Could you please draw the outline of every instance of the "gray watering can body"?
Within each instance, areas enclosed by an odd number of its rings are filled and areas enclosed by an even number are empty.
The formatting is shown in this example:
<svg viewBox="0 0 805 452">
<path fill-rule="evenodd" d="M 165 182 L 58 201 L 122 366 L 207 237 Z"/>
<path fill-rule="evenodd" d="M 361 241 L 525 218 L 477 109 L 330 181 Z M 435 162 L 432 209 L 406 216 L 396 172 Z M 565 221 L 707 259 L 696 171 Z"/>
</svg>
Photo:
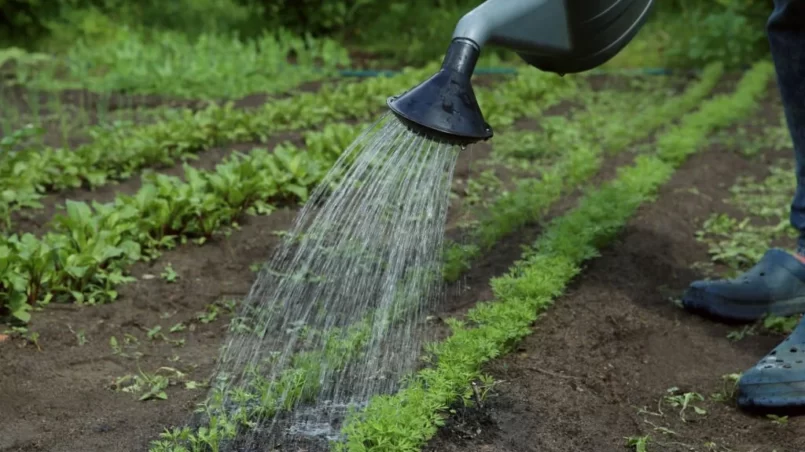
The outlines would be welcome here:
<svg viewBox="0 0 805 452">
<path fill-rule="evenodd" d="M 544 71 L 562 74 L 583 72 L 600 66 L 616 55 L 631 41 L 645 21 L 655 0 L 488 0 L 464 16 L 458 23 L 453 34 L 453 39 L 463 38 L 471 41 L 480 48 L 488 44 L 504 47 L 514 51 L 529 64 Z"/>
<path fill-rule="evenodd" d="M 562 75 L 583 72 L 600 66 L 619 53 L 634 37 L 645 22 L 654 4 L 654 0 L 488 0 L 463 16 L 458 22 L 440 71 L 429 79 L 400 96 L 390 98 L 388 104 L 391 110 L 413 130 L 434 139 L 464 144 L 492 138 L 492 129 L 484 120 L 471 86 L 470 80 L 482 48 L 487 45 L 503 47 L 515 52 L 527 63 L 541 70 Z"/>
</svg>

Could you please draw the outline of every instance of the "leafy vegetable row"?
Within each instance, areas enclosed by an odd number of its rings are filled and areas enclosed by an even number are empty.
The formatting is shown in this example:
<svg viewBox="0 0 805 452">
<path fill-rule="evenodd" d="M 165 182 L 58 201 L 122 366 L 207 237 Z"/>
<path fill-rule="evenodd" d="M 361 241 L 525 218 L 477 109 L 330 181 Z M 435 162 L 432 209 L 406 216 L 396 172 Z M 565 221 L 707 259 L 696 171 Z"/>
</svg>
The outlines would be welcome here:
<svg viewBox="0 0 805 452">
<path fill-rule="evenodd" d="M 189 239 L 205 240 L 245 212 L 268 213 L 276 202 L 305 200 L 309 189 L 320 180 L 345 147 L 349 145 L 361 130 L 360 126 L 337 124 L 306 135 L 308 150 L 286 143 L 272 150 L 257 149 L 247 155 L 234 154 L 210 171 L 199 171 L 186 164 L 184 178 L 159 174 L 145 176 L 142 188 L 133 196 L 121 196 L 106 204 L 67 201 L 65 213 L 54 217 L 51 230 L 40 239 L 29 233 L 3 238 L 0 244 L 0 315 L 28 321 L 32 305 L 53 300 L 97 303 L 115 299 L 117 295 L 115 287 L 132 279 L 124 275 L 126 267 L 136 260 L 153 258 L 159 250 L 175 246 L 177 241 Z"/>
<path fill-rule="evenodd" d="M 245 212 L 269 213 L 272 203 L 305 200 L 309 189 L 318 183 L 343 150 L 357 137 L 360 128 L 346 125 L 329 125 L 319 132 L 305 134 L 306 151 L 286 143 L 273 151 L 257 150 L 246 156 L 237 154 L 223 162 L 213 172 L 199 171 L 185 165 L 185 179 L 160 175 L 145 177 L 145 183 L 135 196 L 119 196 L 113 203 L 90 205 L 68 201 L 65 215 L 58 215 L 53 222 L 54 230 L 39 239 L 30 234 L 13 235 L 0 244 L 0 317 L 12 317 L 20 321 L 28 321 L 30 306 L 52 300 L 96 303 L 116 299 L 116 285 L 132 280 L 124 274 L 126 267 L 136 260 L 153 257 L 157 250 L 175 245 L 176 241 L 191 238 L 204 240 Z M 540 105 L 547 105 L 575 92 L 576 85 L 569 82 L 558 83 L 548 80 L 516 78 L 498 88 L 495 95 L 482 95 L 481 100 L 489 109 L 491 118 L 500 123 L 509 124 L 520 115 L 538 113 Z M 542 100 L 521 108 L 522 99 L 542 96 Z"/>
<path fill-rule="evenodd" d="M 657 129 L 673 121 L 700 103 L 703 98 L 709 94 L 723 75 L 723 64 L 715 63 L 705 68 L 700 80 L 692 85 L 681 95 L 657 104 L 636 114 L 625 114 L 620 111 L 599 111 L 595 109 L 575 118 L 551 118 L 557 121 L 544 124 L 543 134 L 529 134 L 531 138 L 517 134 L 516 139 L 504 140 L 495 144 L 495 152 L 506 155 L 524 151 L 524 146 L 560 149 L 563 153 L 557 163 L 542 174 L 541 178 L 521 180 L 513 191 L 502 193 L 493 203 L 480 221 L 471 231 L 468 244 L 452 243 L 448 245 L 445 257 L 444 275 L 446 280 L 454 281 L 471 266 L 472 261 L 491 249 L 498 241 L 529 223 L 537 220 L 568 191 L 583 183 L 599 171 L 604 154 L 614 154 L 627 149 L 629 145 L 647 137 Z M 612 117 L 620 117 L 620 121 L 612 121 Z M 632 102 L 628 107 L 635 108 Z"/>
<path fill-rule="evenodd" d="M 94 131 L 94 141 L 75 149 L 53 148 L 32 148 L 6 153 L 0 164 L 0 218 L 8 224 L 11 212 L 18 209 L 40 207 L 39 200 L 44 193 L 82 186 L 93 188 L 115 180 L 127 179 L 144 167 L 173 164 L 177 159 L 193 158 L 197 152 L 227 143 L 259 140 L 265 141 L 278 132 L 310 128 L 337 120 L 369 120 L 383 106 L 389 94 L 402 92 L 423 80 L 435 70 L 433 65 L 424 68 L 406 71 L 393 77 L 379 77 L 359 83 L 348 83 L 325 87 L 315 93 L 302 93 L 291 98 L 275 101 L 253 110 L 237 109 L 232 104 L 211 106 L 198 112 L 187 110 L 179 112 L 172 119 L 140 127 L 121 124 L 114 128 Z M 574 83 L 532 70 L 493 89 L 479 89 L 478 96 L 490 119 L 503 126 L 526 114 L 538 113 L 540 107 L 564 97 L 576 87 Z M 542 102 L 522 102 L 521 99 L 541 99 Z"/>
<path fill-rule="evenodd" d="M 216 450 L 224 444 L 235 439 L 241 430 L 253 427 L 255 420 L 269 418 L 281 410 L 293 410 L 298 404 L 312 401 L 319 386 L 321 365 L 331 369 L 342 369 L 351 361 L 360 358 L 370 324 L 366 318 L 355 323 L 345 338 L 340 330 L 324 332 L 308 331 L 308 335 L 326 334 L 330 339 L 325 342 L 331 345 L 323 351 L 318 350 L 301 352 L 293 356 L 289 366 L 283 370 L 277 380 L 269 382 L 265 376 L 270 373 L 256 371 L 249 375 L 247 383 L 239 388 L 216 388 L 202 409 L 206 417 L 204 425 L 196 430 L 186 427 L 167 430 L 151 446 L 151 452 L 205 451 Z M 543 184 L 547 181 L 553 182 L 553 187 L 563 186 L 572 175 L 579 174 L 576 178 L 580 180 L 598 167 L 600 156 L 583 146 L 566 147 L 566 156 L 557 166 L 548 169 Z M 721 73 L 720 66 L 714 66 L 700 85 L 711 86 Z M 526 134 L 517 134 L 518 138 L 527 138 L 537 134 L 531 131 Z M 246 318 L 235 322 L 238 328 L 249 323 Z M 526 204 L 523 210 L 540 207 Z M 634 136 L 640 136 L 642 132 L 635 131 Z M 693 87 L 688 91 L 695 91 L 701 88 Z M 541 193 L 552 193 L 550 188 Z M 508 135 L 504 134 L 500 138 L 505 140 Z M 541 190 L 540 185 L 533 189 Z"/>
<path fill-rule="evenodd" d="M 752 112 L 773 74 L 773 65 L 764 61 L 754 65 L 744 76 L 734 94 L 717 96 L 702 105 L 698 111 L 683 118 L 679 125 L 673 127 L 658 139 L 656 155 L 638 157 L 635 165 L 621 170 L 615 180 L 584 197 L 573 211 L 557 219 L 512 268 L 508 274 L 491 282 L 497 301 L 478 304 L 467 314 L 467 321 L 451 320 L 452 337 L 430 348 L 436 366 L 418 372 L 406 388 L 394 395 L 375 397 L 365 410 L 350 417 L 342 430 L 347 440 L 336 445 L 337 451 L 414 451 L 419 449 L 443 423 L 449 405 L 463 396 L 469 404 L 467 391 L 472 381 L 481 378 L 480 365 L 506 352 L 514 343 L 530 333 L 532 323 L 564 290 L 568 282 L 581 272 L 581 263 L 598 255 L 598 246 L 612 239 L 641 204 L 651 200 L 659 188 L 689 156 L 706 144 L 708 135 L 716 129 L 727 126 Z"/>
</svg>

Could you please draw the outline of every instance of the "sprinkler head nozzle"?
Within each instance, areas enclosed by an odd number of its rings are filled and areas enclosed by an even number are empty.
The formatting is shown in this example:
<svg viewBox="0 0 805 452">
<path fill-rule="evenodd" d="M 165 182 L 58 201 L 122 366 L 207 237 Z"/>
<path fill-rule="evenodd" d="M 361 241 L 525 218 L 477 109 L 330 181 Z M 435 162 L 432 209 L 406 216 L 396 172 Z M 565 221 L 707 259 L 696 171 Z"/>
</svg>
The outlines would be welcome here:
<svg viewBox="0 0 805 452">
<path fill-rule="evenodd" d="M 465 146 L 483 140 L 487 140 L 493 136 L 493 129 L 484 119 L 471 84 L 471 78 L 479 53 L 478 46 L 466 38 L 458 38 L 452 41 L 440 70 L 427 80 L 399 96 L 389 98 L 387 104 L 393 113 L 414 132 L 425 136 L 431 139 Z"/>
</svg>

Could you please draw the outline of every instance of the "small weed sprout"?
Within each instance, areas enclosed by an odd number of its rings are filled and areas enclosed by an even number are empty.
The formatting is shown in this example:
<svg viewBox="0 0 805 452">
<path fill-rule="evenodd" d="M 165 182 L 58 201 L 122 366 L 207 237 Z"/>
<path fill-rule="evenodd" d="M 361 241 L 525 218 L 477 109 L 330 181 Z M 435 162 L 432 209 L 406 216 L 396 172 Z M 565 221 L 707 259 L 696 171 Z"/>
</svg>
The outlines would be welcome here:
<svg viewBox="0 0 805 452">
<path fill-rule="evenodd" d="M 166 281 L 170 283 L 176 282 L 178 280 L 179 276 L 173 268 L 171 263 L 166 265 L 165 270 L 161 273 L 161 277 Z"/>
<path fill-rule="evenodd" d="M 688 408 L 692 408 L 697 415 L 704 416 L 708 413 L 706 410 L 693 404 L 696 402 L 705 400 L 703 396 L 695 392 L 689 392 L 681 393 L 679 388 L 674 387 L 667 389 L 667 393 L 664 399 L 666 403 L 676 408 L 679 408 L 679 413 L 680 419 L 684 422 L 688 422 L 685 416 L 685 412 Z"/>
</svg>

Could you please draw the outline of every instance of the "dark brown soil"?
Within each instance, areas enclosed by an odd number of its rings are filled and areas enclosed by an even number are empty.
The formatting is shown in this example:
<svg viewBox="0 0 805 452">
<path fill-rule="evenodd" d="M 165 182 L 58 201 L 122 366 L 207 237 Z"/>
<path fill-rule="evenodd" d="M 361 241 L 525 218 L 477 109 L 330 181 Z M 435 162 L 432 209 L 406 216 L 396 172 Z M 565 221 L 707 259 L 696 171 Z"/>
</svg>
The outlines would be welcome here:
<svg viewBox="0 0 805 452">
<path fill-rule="evenodd" d="M 644 206 L 626 228 L 617 242 L 603 251 L 603 256 L 591 262 L 583 273 L 535 326 L 534 333 L 521 343 L 516 351 L 484 368 L 500 382 L 482 408 L 461 409 L 428 445 L 427 451 L 627 451 L 625 438 L 651 435 L 648 451 L 726 451 L 789 452 L 805 450 L 805 420 L 793 417 L 783 426 L 742 412 L 731 402 L 698 402 L 708 413 L 701 417 L 688 408 L 684 423 L 678 410 L 662 404 L 663 415 L 640 414 L 640 408 L 657 413 L 658 403 L 672 386 L 708 397 L 724 390 L 723 375 L 742 372 L 752 366 L 782 340 L 782 336 L 758 335 L 733 343 L 726 336 L 735 329 L 685 312 L 672 303 L 691 281 L 704 277 L 692 269 L 695 263 L 709 260 L 705 246 L 693 240 L 696 231 L 711 213 L 732 211 L 723 201 L 738 176 L 764 176 L 771 161 L 790 156 L 790 150 L 782 154 L 769 151 L 751 161 L 717 145 L 691 158 L 662 190 L 657 202 Z M 775 112 L 776 93 L 772 92 L 770 106 L 763 113 Z M 672 430 L 676 435 L 664 435 L 660 429 Z"/>
</svg>

